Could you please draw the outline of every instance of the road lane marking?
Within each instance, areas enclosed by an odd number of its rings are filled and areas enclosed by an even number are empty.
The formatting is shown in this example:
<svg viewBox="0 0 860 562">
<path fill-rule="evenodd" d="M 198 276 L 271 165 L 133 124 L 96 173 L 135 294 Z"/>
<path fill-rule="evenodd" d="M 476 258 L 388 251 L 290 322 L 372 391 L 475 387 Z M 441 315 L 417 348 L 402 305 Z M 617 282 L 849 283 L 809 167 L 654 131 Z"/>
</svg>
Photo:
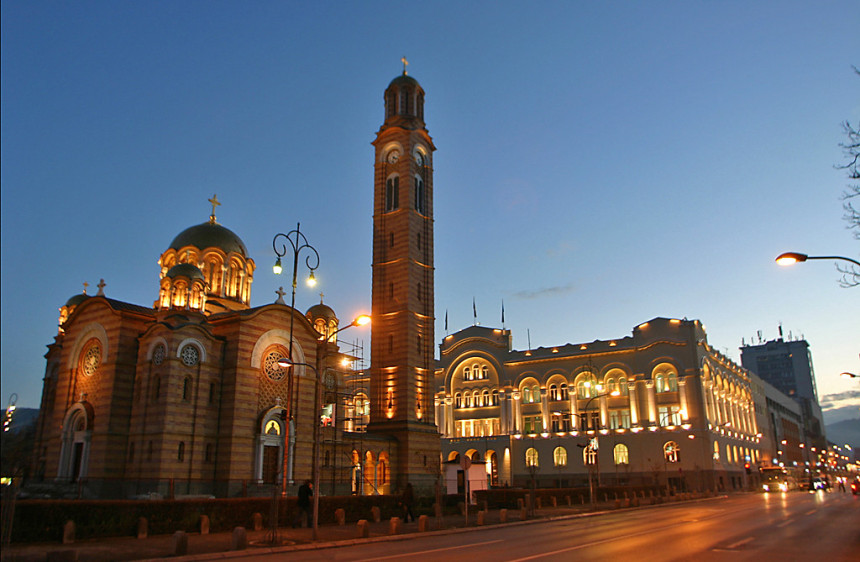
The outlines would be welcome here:
<svg viewBox="0 0 860 562">
<path fill-rule="evenodd" d="M 400 558 L 432 553 L 471 547 L 480 546 L 501 542 L 503 542 L 503 538 L 498 540 L 495 540 L 450 547 L 441 548 L 429 550 L 412 552 L 386 556 L 382 557 L 376 556 L 372 558 L 355 561 L 358 562 L 369 562 L 378 560 L 382 560 Z"/>
<path fill-rule="evenodd" d="M 784 522 L 777 525 L 778 528 L 784 527 L 792 523 L 793 521 L 790 519 L 789 519 L 785 521 Z"/>
<path fill-rule="evenodd" d="M 552 556 L 563 553 L 577 550 L 606 543 L 648 534 L 653 534 L 659 528 L 631 534 L 626 534 L 623 536 L 611 538 L 566 548 L 555 551 L 542 553 L 522 558 L 511 560 L 508 562 L 519 562 Z M 676 526 L 675 525 L 663 527 L 664 528 L 668 528 Z"/>
<path fill-rule="evenodd" d="M 804 515 L 811 515 L 817 512 L 816 508 L 805 513 Z"/>
<path fill-rule="evenodd" d="M 754 537 L 751 536 L 746 538 L 727 546 L 728 549 L 735 549 L 754 540 Z"/>
</svg>

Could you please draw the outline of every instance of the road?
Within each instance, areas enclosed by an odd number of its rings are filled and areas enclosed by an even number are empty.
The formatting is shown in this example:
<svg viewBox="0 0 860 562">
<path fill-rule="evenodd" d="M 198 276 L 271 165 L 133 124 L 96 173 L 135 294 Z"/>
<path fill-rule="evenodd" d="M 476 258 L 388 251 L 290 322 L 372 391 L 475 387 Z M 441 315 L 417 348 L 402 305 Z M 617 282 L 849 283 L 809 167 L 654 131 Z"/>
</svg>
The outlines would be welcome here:
<svg viewBox="0 0 860 562">
<path fill-rule="evenodd" d="M 860 497 L 837 492 L 751 494 L 705 501 L 665 505 L 606 513 L 601 515 L 491 528 L 462 533 L 417 537 L 406 541 L 383 542 L 289 554 L 290 560 L 331 561 L 418 561 L 427 560 L 466 561 L 487 560 L 511 562 L 538 560 L 617 560 L 630 558 L 638 561 L 709 560 L 824 560 L 831 562 L 860 560 Z M 243 561 L 274 560 L 276 555 L 242 557 Z"/>
</svg>

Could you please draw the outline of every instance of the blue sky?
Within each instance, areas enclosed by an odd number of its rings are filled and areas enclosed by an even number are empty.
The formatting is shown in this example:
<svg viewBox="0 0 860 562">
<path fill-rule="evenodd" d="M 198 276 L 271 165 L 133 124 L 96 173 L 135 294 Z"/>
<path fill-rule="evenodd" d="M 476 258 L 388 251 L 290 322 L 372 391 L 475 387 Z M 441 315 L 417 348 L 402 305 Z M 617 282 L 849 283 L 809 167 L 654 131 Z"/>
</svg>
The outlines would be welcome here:
<svg viewBox="0 0 860 562">
<path fill-rule="evenodd" d="M 222 202 L 217 219 L 242 237 L 257 265 L 251 304 L 273 303 L 277 287 L 289 281 L 271 274 L 272 236 L 298 223 L 320 254 L 319 286 L 342 319 L 369 309 L 372 218 L 372 140 L 383 119 L 383 89 L 401 70 L 402 55 L 426 92 L 425 120 L 438 149 L 434 157 L 437 342 L 443 337 L 446 310 L 450 332 L 472 324 L 472 298 L 482 325 L 499 325 L 502 299 L 515 348 L 538 347 L 621 337 L 654 316 L 698 318 L 706 324 L 710 343 L 738 361 L 738 347 L 761 330 L 765 339 L 776 338 L 778 325 L 811 343 L 820 394 L 855 395 L 839 405 L 860 405 L 857 383 L 836 377 L 840 371 L 860 372 L 860 289 L 841 289 L 834 265 L 818 261 L 783 270 L 772 259 L 784 250 L 858 257 L 858 243 L 845 228 L 839 197 L 848 180 L 834 165 L 841 162 L 842 120 L 860 121 L 860 82 L 851 65 L 860 66 L 860 15 L 854 2 L 361 2 L 2 2 L 2 397 L 17 393 L 19 406 L 38 406 L 45 350 L 55 334 L 59 307 L 89 281 L 91 295 L 101 277 L 111 298 L 150 306 L 158 294 L 158 257 L 179 231 L 207 220 L 213 193 Z M 296 306 L 305 309 L 318 301 L 317 290 L 299 289 Z"/>
</svg>

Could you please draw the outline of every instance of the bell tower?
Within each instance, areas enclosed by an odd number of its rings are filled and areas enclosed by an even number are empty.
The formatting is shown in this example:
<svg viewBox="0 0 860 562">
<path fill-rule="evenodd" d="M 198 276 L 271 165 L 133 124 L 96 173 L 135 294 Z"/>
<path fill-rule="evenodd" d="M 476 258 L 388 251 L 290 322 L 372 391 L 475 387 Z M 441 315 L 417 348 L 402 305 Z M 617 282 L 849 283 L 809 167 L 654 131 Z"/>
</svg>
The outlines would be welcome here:
<svg viewBox="0 0 860 562">
<path fill-rule="evenodd" d="M 424 91 L 417 81 L 406 74 L 405 61 L 403 74 L 391 81 L 384 94 L 385 120 L 372 144 L 375 148 L 372 285 L 372 322 L 370 385 L 371 414 L 368 431 L 389 435 L 397 439 L 397 454 L 391 459 L 396 488 L 403 489 L 407 480 L 420 489 L 431 489 L 439 466 L 440 438 L 434 419 L 434 324 L 433 195 L 432 154 L 435 148 L 424 122 Z"/>
</svg>

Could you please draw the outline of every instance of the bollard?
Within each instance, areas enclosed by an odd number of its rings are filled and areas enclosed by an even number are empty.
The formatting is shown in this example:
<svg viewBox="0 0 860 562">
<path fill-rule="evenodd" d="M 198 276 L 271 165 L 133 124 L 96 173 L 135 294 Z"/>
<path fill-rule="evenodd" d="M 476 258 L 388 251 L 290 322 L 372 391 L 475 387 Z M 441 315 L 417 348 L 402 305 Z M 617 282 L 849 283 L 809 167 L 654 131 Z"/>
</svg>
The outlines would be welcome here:
<svg viewBox="0 0 860 562">
<path fill-rule="evenodd" d="M 344 526 L 345 524 L 345 511 L 343 508 L 339 508 L 335 510 L 335 517 L 338 525 L 340 526 Z"/>
<path fill-rule="evenodd" d="M 487 512 L 483 510 L 482 510 L 478 512 L 477 516 L 477 520 L 476 522 L 477 526 L 481 526 L 485 525 L 485 521 Z"/>
<path fill-rule="evenodd" d="M 508 510 L 504 508 L 500 510 L 500 522 L 503 523 L 507 523 L 508 517 Z"/>
<path fill-rule="evenodd" d="M 526 520 L 527 516 L 527 511 L 525 507 L 524 507 L 520 509 L 520 520 Z"/>
<path fill-rule="evenodd" d="M 245 527 L 235 527 L 232 533 L 231 548 L 234 551 L 244 550 L 248 547 L 247 533 Z"/>
<path fill-rule="evenodd" d="M 640 503 L 640 499 L 638 497 L 634 497 L 631 502 L 632 507 L 639 507 Z"/>
<path fill-rule="evenodd" d="M 254 531 L 261 531 L 263 528 L 263 524 L 262 515 L 258 512 L 253 514 L 253 527 Z"/>
<path fill-rule="evenodd" d="M 551 499 L 551 503 L 552 507 L 557 507 L 557 498 L 556 496 L 552 496 Z"/>
<path fill-rule="evenodd" d="M 391 517 L 389 523 L 389 535 L 395 535 L 400 534 L 401 528 L 401 524 L 402 522 L 400 517 Z"/>
<path fill-rule="evenodd" d="M 632 504 L 632 502 L 630 498 L 625 498 L 624 501 L 624 507 L 626 508 L 630 508 Z"/>
<path fill-rule="evenodd" d="M 366 519 L 362 519 L 357 522 L 357 534 L 358 538 L 369 538 L 369 523 Z"/>
<path fill-rule="evenodd" d="M 536 509 L 540 509 L 541 507 L 541 499 L 540 497 L 536 497 L 535 500 L 535 507 Z"/>
<path fill-rule="evenodd" d="M 46 562 L 77 562 L 79 558 L 78 557 L 78 550 L 58 550 L 56 551 L 49 551 L 46 556 Z"/>
<path fill-rule="evenodd" d="M 615 499 L 614 501 L 614 505 L 615 509 L 620 509 L 621 507 L 621 500 L 619 499 Z"/>
<path fill-rule="evenodd" d="M 522 498 L 518 498 L 517 501 L 519 510 L 520 508 L 521 510 L 524 506 L 524 499 Z"/>
<path fill-rule="evenodd" d="M 173 554 L 176 556 L 183 556 L 187 554 L 188 550 L 188 538 L 187 534 L 183 531 L 176 531 L 173 536 Z"/>
<path fill-rule="evenodd" d="M 565 496 L 565 497 L 567 504 L 568 507 L 571 507 L 572 505 L 571 499 L 570 495 Z"/>
<path fill-rule="evenodd" d="M 72 520 L 68 520 L 63 527 L 62 544 L 70 544 L 74 543 L 75 539 L 75 525 Z"/>
<path fill-rule="evenodd" d="M 208 535 L 210 530 L 210 521 L 209 517 L 205 515 L 201 515 L 200 522 L 200 535 Z"/>
<path fill-rule="evenodd" d="M 145 517 L 141 517 L 138 519 L 137 532 L 137 539 L 143 539 L 147 538 L 148 534 L 148 522 Z"/>
<path fill-rule="evenodd" d="M 429 529 L 429 517 L 426 515 L 420 515 L 418 519 L 418 532 L 427 532 Z"/>
<path fill-rule="evenodd" d="M 378 506 L 374 506 L 371 508 L 371 512 L 372 520 L 376 523 L 380 522 L 381 520 L 380 508 Z"/>
</svg>

